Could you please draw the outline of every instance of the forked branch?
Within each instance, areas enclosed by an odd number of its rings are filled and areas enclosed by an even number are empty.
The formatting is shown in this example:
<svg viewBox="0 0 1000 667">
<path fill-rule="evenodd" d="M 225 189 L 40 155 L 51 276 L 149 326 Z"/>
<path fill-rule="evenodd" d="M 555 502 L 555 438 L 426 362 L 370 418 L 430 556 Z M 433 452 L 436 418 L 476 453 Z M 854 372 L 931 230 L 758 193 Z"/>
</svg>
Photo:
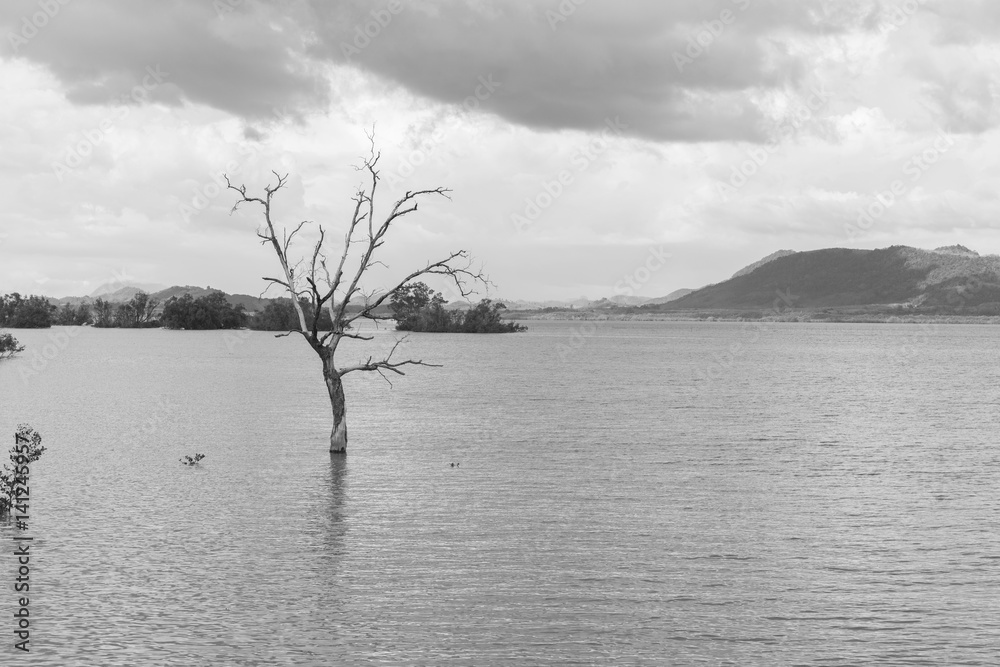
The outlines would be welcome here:
<svg viewBox="0 0 1000 667">
<path fill-rule="evenodd" d="M 263 207 L 266 227 L 266 231 L 257 230 L 257 236 L 262 239 L 262 243 L 270 243 L 276 254 L 282 267 L 285 277 L 284 281 L 273 278 L 263 278 L 267 281 L 283 286 L 288 290 L 299 322 L 301 332 L 305 335 L 307 331 L 305 314 L 298 300 L 300 292 L 296 284 L 294 267 L 289 263 L 288 254 L 291 243 L 295 236 L 307 222 L 301 222 L 291 234 L 284 234 L 283 240 L 279 242 L 271 216 L 271 204 L 273 195 L 281 189 L 287 182 L 287 174 L 283 176 L 272 170 L 277 180 L 276 186 L 267 185 L 264 189 L 266 198 L 252 197 L 247 195 L 246 185 L 235 186 L 229 180 L 228 175 L 224 175 L 228 188 L 238 193 L 240 197 L 233 206 L 232 212 L 236 211 L 240 204 L 249 202 L 259 204 Z"/>
<path fill-rule="evenodd" d="M 321 224 L 318 239 L 309 254 L 295 262 L 291 259 L 292 243 L 309 221 L 301 222 L 289 232 L 283 229 L 279 235 L 272 216 L 272 197 L 286 185 L 289 176 L 273 172 L 277 183 L 265 185 L 263 196 L 250 196 L 245 185 L 234 185 L 226 175 L 227 187 L 237 193 L 238 198 L 233 207 L 233 213 L 244 203 L 259 204 L 264 210 L 264 225 L 256 231 L 259 239 L 273 248 L 282 268 L 283 276 L 263 278 L 270 285 L 277 285 L 290 295 L 299 325 L 299 330 L 317 352 L 328 346 L 334 351 L 342 338 L 370 340 L 369 336 L 350 331 L 353 321 L 363 318 L 375 321 L 392 318 L 375 313 L 393 294 L 418 277 L 429 275 L 448 276 L 464 299 L 474 293 L 477 283 L 488 287 L 489 281 L 481 270 L 474 269 L 468 253 L 462 249 L 410 273 L 390 289 L 376 294 L 365 294 L 360 285 L 368 269 L 385 264 L 375 256 L 397 220 L 418 210 L 419 200 L 428 196 L 449 197 L 450 190 L 442 187 L 408 191 L 398 200 L 380 223 L 376 222 L 375 197 L 380 181 L 378 166 L 381 154 L 376 151 L 373 132 L 368 135 L 372 147 L 358 169 L 366 174 L 368 183 L 357 191 L 353 199 L 355 206 L 343 238 L 343 247 L 338 261 L 328 267 L 324 245 L 328 235 Z M 406 365 L 428 365 L 418 361 L 393 362 L 388 358 L 381 361 L 372 361 L 346 370 L 386 370 L 399 373 L 398 367 Z M 320 334 L 321 313 L 329 312 L 331 326 L 329 331 Z M 355 298 L 362 304 L 349 315 L 348 310 Z"/>
<path fill-rule="evenodd" d="M 400 368 L 409 365 L 415 365 L 433 367 L 441 367 L 441 365 L 427 363 L 420 360 L 415 360 L 409 359 L 396 362 L 392 361 L 392 357 L 398 347 L 408 337 L 404 336 L 403 338 L 397 340 L 389 352 L 383 360 L 377 361 L 373 361 L 373 357 L 369 357 L 366 362 L 353 366 L 339 369 L 338 372 L 342 376 L 355 371 L 377 372 L 390 371 L 399 375 L 406 375 Z"/>
<path fill-rule="evenodd" d="M 446 258 L 430 264 L 423 268 L 413 272 L 404 278 L 392 288 L 372 301 L 367 301 L 358 313 L 345 320 L 349 323 L 360 318 L 375 319 L 387 319 L 377 316 L 373 312 L 396 292 L 412 281 L 419 277 L 427 275 L 441 275 L 448 276 L 456 286 L 461 296 L 466 298 L 475 292 L 476 283 L 489 286 L 489 280 L 483 273 L 481 269 L 473 269 L 471 259 L 466 251 L 461 250 L 452 253 Z"/>
</svg>

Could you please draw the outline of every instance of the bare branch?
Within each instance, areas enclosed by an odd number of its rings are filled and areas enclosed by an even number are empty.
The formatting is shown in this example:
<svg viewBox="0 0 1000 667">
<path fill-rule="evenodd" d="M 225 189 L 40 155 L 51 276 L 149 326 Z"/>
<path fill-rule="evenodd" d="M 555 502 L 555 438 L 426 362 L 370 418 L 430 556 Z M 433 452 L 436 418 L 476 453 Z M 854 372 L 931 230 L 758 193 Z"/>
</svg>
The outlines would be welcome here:
<svg viewBox="0 0 1000 667">
<path fill-rule="evenodd" d="M 286 235 L 283 246 L 284 251 L 287 257 L 288 250 L 292 240 L 297 233 L 301 230 L 303 226 L 307 224 L 310 221 L 302 221 L 291 233 Z"/>
<path fill-rule="evenodd" d="M 467 251 L 461 250 L 452 253 L 445 259 L 429 264 L 422 269 L 415 271 L 402 280 L 394 287 L 366 306 L 357 314 L 344 320 L 349 323 L 359 318 L 376 319 L 390 319 L 383 317 L 377 316 L 372 312 L 394 293 L 416 278 L 425 275 L 445 275 L 452 279 L 464 299 L 475 292 L 473 285 L 479 283 L 486 285 L 490 284 L 480 269 L 473 272 Z M 456 267 L 451 264 L 458 259 L 466 260 L 465 266 Z"/>
<path fill-rule="evenodd" d="M 392 383 L 389 379 L 382 371 L 381 369 L 377 369 L 377 371 L 382 378 L 389 384 L 390 388 L 394 387 Z"/>
<path fill-rule="evenodd" d="M 407 339 L 407 335 L 402 338 L 397 340 L 383 361 L 374 361 L 370 356 L 366 362 L 350 367 L 339 369 L 338 373 L 342 376 L 349 373 L 357 371 L 365 371 L 367 372 L 376 371 L 381 374 L 384 369 L 395 373 L 399 375 L 406 375 L 400 368 L 407 365 L 415 365 L 431 367 L 441 367 L 441 365 L 425 363 L 421 360 L 406 360 L 398 362 L 391 361 L 392 356 L 400 344 Z"/>
<path fill-rule="evenodd" d="M 300 292 L 296 287 L 294 267 L 289 264 L 288 255 L 289 244 L 294 236 L 305 223 L 301 223 L 298 228 L 285 238 L 284 244 L 279 242 L 271 216 L 271 203 L 273 195 L 281 189 L 287 182 L 287 174 L 283 176 L 272 170 L 277 180 L 275 185 L 265 185 L 264 190 L 266 195 L 264 199 L 246 196 L 246 185 L 235 186 L 230 182 L 228 175 L 224 174 L 227 184 L 227 188 L 239 193 L 241 199 L 236 202 L 233 211 L 243 202 L 252 202 L 260 204 L 264 209 L 264 215 L 268 234 L 263 234 L 258 231 L 257 235 L 266 243 L 270 243 L 278 258 L 285 275 L 285 281 L 268 278 L 264 280 L 284 286 L 290 294 L 292 302 L 299 320 L 300 328 L 303 333 L 307 331 L 305 314 L 298 300 Z"/>
<path fill-rule="evenodd" d="M 262 279 L 269 282 L 282 286 L 289 290 L 291 289 L 288 283 L 284 281 L 274 278 L 267 277 L 263 277 Z"/>
<path fill-rule="evenodd" d="M 441 187 L 427 190 L 407 191 L 402 199 L 397 201 L 389 215 L 376 230 L 372 225 L 370 220 L 374 214 L 373 207 L 369 206 L 369 233 L 368 244 L 354 276 L 334 317 L 335 321 L 344 320 L 347 306 L 350 300 L 356 292 L 362 276 L 372 262 L 372 257 L 377 248 L 381 246 L 383 237 L 387 234 L 392 224 L 397 218 L 417 210 L 416 199 L 422 196 L 436 194 L 448 198 L 449 190 Z M 429 266 L 411 276 L 408 280 L 418 275 L 435 272 L 431 267 L 440 267 L 459 256 L 467 259 L 465 252 L 461 250 L 447 259 Z M 348 322 L 355 320 L 376 307 L 391 294 L 392 289 L 374 304 L 364 308 L 360 314 L 346 320 Z M 373 178 L 372 195 L 378 179 L 373 162 L 369 159 L 368 168 Z M 403 208 L 409 202 L 414 203 L 407 208 Z M 368 196 L 369 203 L 373 197 Z"/>
<path fill-rule="evenodd" d="M 339 334 L 341 337 L 346 338 L 359 340 L 366 341 L 374 340 L 374 336 L 367 335 L 348 332 L 344 331 Z"/>
</svg>

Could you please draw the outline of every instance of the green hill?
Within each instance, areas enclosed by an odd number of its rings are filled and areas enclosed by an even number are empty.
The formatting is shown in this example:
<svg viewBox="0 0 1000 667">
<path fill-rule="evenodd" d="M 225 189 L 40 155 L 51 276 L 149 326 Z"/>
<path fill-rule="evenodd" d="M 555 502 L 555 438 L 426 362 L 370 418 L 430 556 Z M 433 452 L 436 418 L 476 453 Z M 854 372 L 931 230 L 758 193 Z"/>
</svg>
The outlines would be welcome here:
<svg viewBox="0 0 1000 667">
<path fill-rule="evenodd" d="M 150 295 L 164 304 L 170 297 L 180 297 L 184 294 L 189 294 L 195 299 L 206 296 L 218 290 L 193 286 L 173 286 Z M 226 294 L 227 302 L 234 306 L 242 304 L 247 312 L 258 312 L 263 311 L 267 304 L 274 300 L 273 298 L 261 298 L 243 294 Z"/>
<path fill-rule="evenodd" d="M 795 253 L 774 258 L 746 273 L 696 291 L 679 299 L 654 307 L 659 311 L 670 311 L 700 309 L 737 310 L 757 310 L 774 308 L 777 302 L 784 308 L 789 307 L 781 295 L 791 302 L 791 307 L 810 309 L 895 305 L 932 312 L 979 310 L 985 314 L 1000 314 L 1000 256 L 983 257 L 958 245 L 930 251 L 904 246 L 893 247 L 871 250 L 837 248 Z"/>
</svg>

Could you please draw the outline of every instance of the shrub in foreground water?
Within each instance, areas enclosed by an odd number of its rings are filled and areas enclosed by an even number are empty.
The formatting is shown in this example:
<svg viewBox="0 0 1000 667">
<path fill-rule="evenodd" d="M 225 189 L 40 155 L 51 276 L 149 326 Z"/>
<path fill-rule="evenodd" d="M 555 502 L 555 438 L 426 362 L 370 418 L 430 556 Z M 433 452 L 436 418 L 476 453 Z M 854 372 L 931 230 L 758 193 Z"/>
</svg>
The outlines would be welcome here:
<svg viewBox="0 0 1000 667">
<path fill-rule="evenodd" d="M 24 346 L 19 344 L 18 340 L 8 333 L 0 333 L 0 359 L 11 356 L 24 350 Z"/>
<path fill-rule="evenodd" d="M 29 465 L 40 458 L 46 449 L 41 444 L 42 439 L 39 433 L 26 424 L 19 424 L 15 444 L 11 448 L 9 454 L 10 464 L 5 463 L 0 472 L 0 516 L 7 515 L 16 503 L 17 499 L 17 489 L 26 484 L 26 480 L 29 470 Z"/>
</svg>

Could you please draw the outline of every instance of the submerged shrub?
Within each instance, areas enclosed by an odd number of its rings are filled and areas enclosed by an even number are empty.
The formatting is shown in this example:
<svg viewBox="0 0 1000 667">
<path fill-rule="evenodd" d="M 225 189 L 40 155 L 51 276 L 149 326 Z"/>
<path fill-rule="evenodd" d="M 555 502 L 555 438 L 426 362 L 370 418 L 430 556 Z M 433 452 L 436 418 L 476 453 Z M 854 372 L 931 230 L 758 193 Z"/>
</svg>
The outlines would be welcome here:
<svg viewBox="0 0 1000 667">
<path fill-rule="evenodd" d="M 0 359 L 11 356 L 24 350 L 24 346 L 19 344 L 18 340 L 8 333 L 0 333 Z"/>
<path fill-rule="evenodd" d="M 194 456 L 186 455 L 179 460 L 186 465 L 197 465 L 206 455 L 197 452 Z"/>
<path fill-rule="evenodd" d="M 46 449 L 41 444 L 42 439 L 39 433 L 26 424 L 20 424 L 17 428 L 14 445 L 10 450 L 9 455 L 10 463 L 5 463 L 0 472 L 0 516 L 7 515 L 17 502 L 19 488 L 27 488 L 29 469 L 29 465 L 40 458 Z"/>
</svg>

